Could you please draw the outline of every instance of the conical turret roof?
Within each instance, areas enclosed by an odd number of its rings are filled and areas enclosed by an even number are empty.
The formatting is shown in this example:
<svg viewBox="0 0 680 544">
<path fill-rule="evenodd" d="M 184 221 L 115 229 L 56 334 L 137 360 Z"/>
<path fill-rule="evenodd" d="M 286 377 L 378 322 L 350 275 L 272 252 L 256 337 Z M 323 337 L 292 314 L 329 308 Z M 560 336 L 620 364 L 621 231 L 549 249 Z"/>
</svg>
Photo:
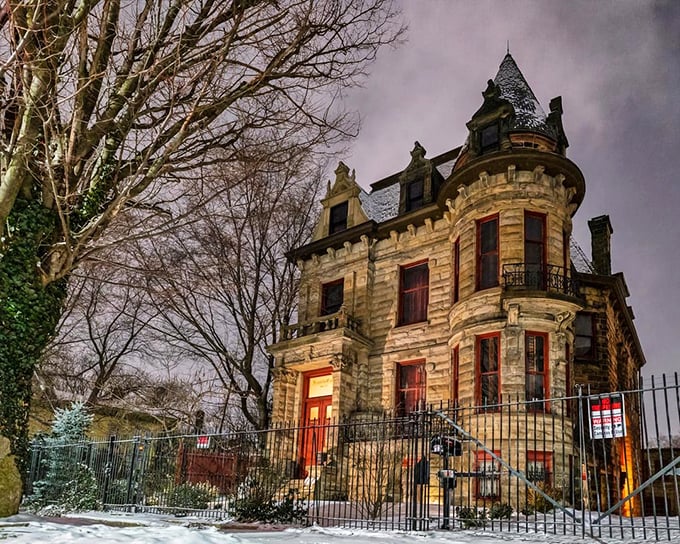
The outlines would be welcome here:
<svg viewBox="0 0 680 544">
<path fill-rule="evenodd" d="M 530 87 L 510 53 L 506 53 L 493 82 L 500 87 L 500 97 L 507 100 L 513 105 L 515 112 L 515 117 L 510 128 L 514 130 L 527 130 L 541 132 L 555 139 L 556 135 L 552 127 L 547 124 L 547 117 L 545 113 Z"/>
</svg>

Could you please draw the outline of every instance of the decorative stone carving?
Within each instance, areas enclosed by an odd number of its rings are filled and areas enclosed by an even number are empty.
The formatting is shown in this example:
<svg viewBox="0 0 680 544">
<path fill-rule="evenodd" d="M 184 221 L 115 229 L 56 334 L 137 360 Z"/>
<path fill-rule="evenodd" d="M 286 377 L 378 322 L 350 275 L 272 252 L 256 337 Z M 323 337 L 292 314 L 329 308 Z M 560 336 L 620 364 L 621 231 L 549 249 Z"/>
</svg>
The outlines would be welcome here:
<svg viewBox="0 0 680 544">
<path fill-rule="evenodd" d="M 296 383 L 297 379 L 298 373 L 284 367 L 279 366 L 275 366 L 272 370 L 272 375 L 275 382 L 286 384 L 292 384 Z"/>
<path fill-rule="evenodd" d="M 555 316 L 555 321 L 557 324 L 557 331 L 560 333 L 564 333 L 566 329 L 571 323 L 575 318 L 575 313 L 573 312 L 566 311 L 560 313 Z"/>
<path fill-rule="evenodd" d="M 355 189 L 357 187 L 355 170 L 350 171 L 349 167 L 344 162 L 340 161 L 335 171 L 336 178 L 332 188 L 328 191 L 327 197 L 336 195 L 346 191 Z"/>
<path fill-rule="evenodd" d="M 516 166 L 514 165 L 509 165 L 507 171 L 507 182 L 510 183 L 514 183 L 516 179 Z"/>
<path fill-rule="evenodd" d="M 543 165 L 539 165 L 534 168 L 533 173 L 533 179 L 534 183 L 540 183 L 542 180 L 544 174 L 545 168 Z"/>
<path fill-rule="evenodd" d="M 350 348 L 344 347 L 343 348 L 342 352 L 333 354 L 331 358 L 330 363 L 334 371 L 346 370 L 353 366 L 357 359 L 357 355 L 355 351 Z"/>
<path fill-rule="evenodd" d="M 509 304 L 507 311 L 507 323 L 509 327 L 515 327 L 519 325 L 519 313 L 520 311 L 519 304 Z"/>
</svg>

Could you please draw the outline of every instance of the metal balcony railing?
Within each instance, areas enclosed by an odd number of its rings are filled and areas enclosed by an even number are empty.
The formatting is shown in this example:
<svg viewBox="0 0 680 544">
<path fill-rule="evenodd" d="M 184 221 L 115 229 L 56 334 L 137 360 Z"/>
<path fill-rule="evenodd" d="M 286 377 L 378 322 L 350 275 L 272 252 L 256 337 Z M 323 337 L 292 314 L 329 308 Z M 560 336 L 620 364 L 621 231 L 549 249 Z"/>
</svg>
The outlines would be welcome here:
<svg viewBox="0 0 680 544">
<path fill-rule="evenodd" d="M 568 274 L 568 270 L 564 267 L 552 265 L 538 266 L 534 264 L 522 263 L 503 264 L 502 273 L 504 288 L 509 289 L 519 289 L 554 292 L 574 297 L 579 297 L 579 290 L 577 282 Z"/>
<path fill-rule="evenodd" d="M 336 313 L 318 317 L 313 320 L 302 323 L 294 324 L 282 327 L 281 334 L 281 341 L 291 340 L 312 334 L 343 328 L 360 333 L 360 321 L 347 313 L 344 306 Z"/>
</svg>

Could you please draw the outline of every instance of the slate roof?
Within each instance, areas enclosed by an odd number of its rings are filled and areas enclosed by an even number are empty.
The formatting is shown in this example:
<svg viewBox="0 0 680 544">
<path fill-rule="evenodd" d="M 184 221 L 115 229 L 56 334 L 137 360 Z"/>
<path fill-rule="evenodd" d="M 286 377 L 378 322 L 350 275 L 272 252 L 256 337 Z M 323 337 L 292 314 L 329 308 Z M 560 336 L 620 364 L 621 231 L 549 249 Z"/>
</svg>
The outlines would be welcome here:
<svg viewBox="0 0 680 544">
<path fill-rule="evenodd" d="M 384 181 L 374 183 L 372 191 L 368 193 L 362 189 L 359 197 L 362 207 L 369 219 L 379 223 L 385 222 L 398 216 L 400 195 L 400 188 L 398 174 L 394 174 L 385 179 L 392 178 L 390 184 L 385 184 Z M 454 150 L 451 150 L 432 159 L 434 167 L 446 180 L 450 175 L 457 159 L 457 155 L 453 158 L 445 157 L 451 155 Z M 444 162 L 437 163 L 444 158 Z"/>
<path fill-rule="evenodd" d="M 547 116 L 517 65 L 512 56 L 508 53 L 504 58 L 494 79 L 494 83 L 501 88 L 501 97 L 509 101 L 515 109 L 515 118 L 510 130 L 528 130 L 540 132 L 552 138 L 556 137 L 553 128 L 547 124 Z"/>
</svg>

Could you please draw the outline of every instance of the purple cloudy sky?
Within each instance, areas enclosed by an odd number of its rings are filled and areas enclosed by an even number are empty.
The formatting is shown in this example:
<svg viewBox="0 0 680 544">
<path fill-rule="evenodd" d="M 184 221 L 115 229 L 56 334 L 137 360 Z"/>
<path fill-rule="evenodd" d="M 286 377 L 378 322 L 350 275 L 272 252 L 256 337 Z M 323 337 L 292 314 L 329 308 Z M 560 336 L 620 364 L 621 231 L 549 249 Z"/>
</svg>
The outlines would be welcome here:
<svg viewBox="0 0 680 544">
<path fill-rule="evenodd" d="M 586 179 L 586 199 L 574 218 L 574 236 L 587 254 L 591 254 L 587 219 L 609 213 L 613 227 L 613 272 L 624 271 L 630 291 L 637 329 L 648 361 L 644 375 L 680 371 L 680 1 L 608 0 L 461 1 L 403 0 L 403 12 L 409 26 L 408 42 L 396 50 L 385 50 L 373 66 L 366 86 L 349 94 L 348 103 L 363 115 L 362 129 L 344 161 L 357 172 L 357 181 L 363 186 L 404 168 L 410 160 L 409 153 L 416 139 L 426 148 L 429 158 L 463 143 L 467 135 L 465 124 L 481 104 L 486 81 L 494 77 L 510 40 L 510 51 L 546 112 L 551 97 L 563 96 L 565 130 L 571 144 L 567 154 L 582 170 Z"/>
</svg>

